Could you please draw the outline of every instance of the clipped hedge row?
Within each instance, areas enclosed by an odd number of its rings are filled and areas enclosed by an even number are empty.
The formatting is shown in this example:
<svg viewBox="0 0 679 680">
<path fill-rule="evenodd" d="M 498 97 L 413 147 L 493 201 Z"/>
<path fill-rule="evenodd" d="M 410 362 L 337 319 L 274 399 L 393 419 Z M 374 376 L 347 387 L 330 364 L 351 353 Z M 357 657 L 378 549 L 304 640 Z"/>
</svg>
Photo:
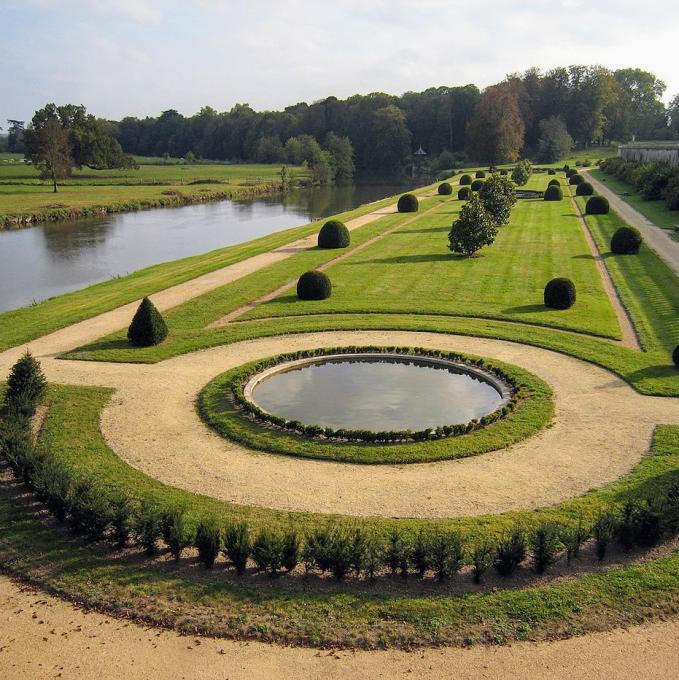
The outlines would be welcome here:
<svg viewBox="0 0 679 680">
<path fill-rule="evenodd" d="M 525 396 L 520 388 L 516 387 L 510 377 L 496 367 L 489 367 L 483 359 L 473 359 L 458 353 L 420 348 L 378 347 L 347 347 L 304 350 L 280 355 L 257 362 L 244 372 L 230 385 L 231 395 L 234 401 L 243 412 L 261 422 L 269 424 L 288 432 L 315 438 L 342 442 L 397 443 L 424 441 L 462 435 L 484 428 L 511 413 Z M 503 407 L 479 419 L 475 419 L 465 424 L 451 424 L 415 432 L 408 430 L 375 432 L 367 430 L 335 429 L 288 419 L 266 412 L 245 397 L 244 389 L 249 380 L 256 374 L 274 366 L 300 359 L 326 356 L 332 354 L 367 353 L 393 353 L 414 357 L 428 357 L 466 363 L 470 367 L 483 369 L 511 386 L 512 392 L 511 400 Z"/>
</svg>

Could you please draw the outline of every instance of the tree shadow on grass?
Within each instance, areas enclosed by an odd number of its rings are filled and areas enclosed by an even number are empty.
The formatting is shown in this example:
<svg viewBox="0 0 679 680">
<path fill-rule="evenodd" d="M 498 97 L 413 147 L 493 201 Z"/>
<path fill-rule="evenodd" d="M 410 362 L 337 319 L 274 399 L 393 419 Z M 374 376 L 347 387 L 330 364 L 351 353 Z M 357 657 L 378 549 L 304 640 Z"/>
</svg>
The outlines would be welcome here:
<svg viewBox="0 0 679 680">
<path fill-rule="evenodd" d="M 679 369 L 671 363 L 666 364 L 656 365 L 649 366 L 631 373 L 627 377 L 631 382 L 635 383 L 640 380 L 662 378 L 674 377 L 679 379 Z"/>
<path fill-rule="evenodd" d="M 435 227 L 415 229 L 405 229 L 396 231 L 392 235 L 396 236 L 405 234 L 432 233 L 440 233 L 451 230 L 449 225 Z"/>
<path fill-rule="evenodd" d="M 377 264 L 407 264 L 422 263 L 444 261 L 449 261 L 459 259 L 468 259 L 463 257 L 446 253 L 430 253 L 432 254 L 411 255 L 407 255 L 384 258 L 377 258 L 355 262 L 347 262 L 344 264 L 354 265 Z"/>
<path fill-rule="evenodd" d="M 529 304 L 507 308 L 500 311 L 504 314 L 511 315 L 551 311 L 543 304 L 535 303 L 537 304 Z"/>
</svg>

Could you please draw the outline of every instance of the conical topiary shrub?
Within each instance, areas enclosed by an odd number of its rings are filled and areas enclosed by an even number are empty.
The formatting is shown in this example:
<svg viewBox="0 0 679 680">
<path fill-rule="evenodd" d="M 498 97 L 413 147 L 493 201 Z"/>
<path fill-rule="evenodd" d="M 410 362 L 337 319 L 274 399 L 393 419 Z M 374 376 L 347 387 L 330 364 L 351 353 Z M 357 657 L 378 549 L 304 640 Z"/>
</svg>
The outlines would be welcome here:
<svg viewBox="0 0 679 680">
<path fill-rule="evenodd" d="M 129 326 L 127 335 L 129 342 L 133 345 L 140 347 L 145 347 L 159 344 L 168 336 L 168 328 L 162 316 L 153 303 L 146 297 L 144 297 Z"/>
<path fill-rule="evenodd" d="M 39 362 L 27 351 L 14 365 L 7 380 L 7 390 L 5 396 L 5 404 L 7 412 L 31 417 L 35 412 L 37 404 L 46 391 L 47 383 Z"/>
</svg>

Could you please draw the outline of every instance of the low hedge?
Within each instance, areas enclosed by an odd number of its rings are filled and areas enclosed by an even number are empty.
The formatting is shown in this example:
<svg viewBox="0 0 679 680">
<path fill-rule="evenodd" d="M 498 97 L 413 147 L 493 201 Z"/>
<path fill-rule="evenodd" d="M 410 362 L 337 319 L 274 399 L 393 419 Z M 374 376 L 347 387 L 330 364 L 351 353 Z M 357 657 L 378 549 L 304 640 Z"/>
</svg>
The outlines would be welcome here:
<svg viewBox="0 0 679 680">
<path fill-rule="evenodd" d="M 599 195 L 590 197 L 588 200 L 585 207 L 586 214 L 593 215 L 609 214 L 610 207 L 608 199 Z"/>
<path fill-rule="evenodd" d="M 401 196 L 398 201 L 397 206 L 398 212 L 403 213 L 417 212 L 419 208 L 419 202 L 417 198 L 414 194 L 410 193 L 406 193 Z"/>
<path fill-rule="evenodd" d="M 616 230 L 611 239 L 611 251 L 616 254 L 638 254 L 642 241 L 642 237 L 640 231 L 634 227 L 624 226 Z"/>
</svg>

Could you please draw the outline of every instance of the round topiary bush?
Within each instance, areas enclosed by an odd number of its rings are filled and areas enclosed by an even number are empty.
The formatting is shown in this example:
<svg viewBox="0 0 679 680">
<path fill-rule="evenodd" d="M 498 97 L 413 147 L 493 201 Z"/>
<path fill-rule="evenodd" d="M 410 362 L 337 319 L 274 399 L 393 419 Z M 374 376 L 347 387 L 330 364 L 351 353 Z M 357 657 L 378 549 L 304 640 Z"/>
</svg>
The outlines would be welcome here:
<svg viewBox="0 0 679 680">
<path fill-rule="evenodd" d="M 399 198 L 397 206 L 400 213 L 417 212 L 419 207 L 419 203 L 417 198 L 414 194 L 408 193 L 403 195 Z"/>
<path fill-rule="evenodd" d="M 457 196 L 459 200 L 469 200 L 472 194 L 471 190 L 469 186 L 464 186 L 459 189 Z"/>
<path fill-rule="evenodd" d="M 548 307 L 555 309 L 564 310 L 572 307 L 576 300 L 576 290 L 572 281 L 567 278 L 554 278 L 545 286 L 544 293 L 544 304 Z"/>
<path fill-rule="evenodd" d="M 556 170 L 552 168 L 551 168 L 549 169 L 548 170 L 548 175 L 554 175 L 556 174 Z"/>
<path fill-rule="evenodd" d="M 323 300 L 330 297 L 332 290 L 331 281 L 325 273 L 315 270 L 303 273 L 298 280 L 297 285 L 297 295 L 300 300 Z"/>
<path fill-rule="evenodd" d="M 548 184 L 548 187 L 555 186 L 560 186 L 560 182 L 557 178 L 550 180 Z"/>
<path fill-rule="evenodd" d="M 444 182 L 439 185 L 438 190 L 438 194 L 441 195 L 451 195 L 452 193 L 452 188 L 451 184 L 447 182 Z"/>
<path fill-rule="evenodd" d="M 679 367 L 679 344 L 674 350 L 672 356 L 673 361 L 676 366 Z"/>
<path fill-rule="evenodd" d="M 565 171 L 566 176 L 569 178 L 576 174 L 578 174 L 576 169 L 575 169 L 572 168 Z"/>
<path fill-rule="evenodd" d="M 460 186 L 471 185 L 472 181 L 472 179 L 471 175 L 467 174 L 463 174 L 460 178 L 459 182 Z"/>
<path fill-rule="evenodd" d="M 477 179 L 482 179 L 486 177 L 486 172 L 481 170 L 477 170 L 479 171 L 476 171 L 475 176 Z"/>
<path fill-rule="evenodd" d="M 350 234 L 345 224 L 337 220 L 330 220 L 323 225 L 318 235 L 318 248 L 327 249 L 346 248 L 350 243 Z"/>
<path fill-rule="evenodd" d="M 577 185 L 576 194 L 578 196 L 589 196 L 593 195 L 594 191 L 592 184 L 588 182 L 584 181 Z"/>
<path fill-rule="evenodd" d="M 571 185 L 575 185 L 575 186 L 579 185 L 584 182 L 584 177 L 581 175 L 576 173 L 570 176 L 569 183 Z"/>
<path fill-rule="evenodd" d="M 562 169 L 564 173 L 566 173 L 570 170 L 570 166 L 567 164 L 565 164 Z"/>
<path fill-rule="evenodd" d="M 484 179 L 476 179 L 472 182 L 471 186 L 471 190 L 475 192 L 480 190 L 484 183 Z"/>
<path fill-rule="evenodd" d="M 556 185 L 549 185 L 544 194 L 544 201 L 561 201 L 563 198 L 563 192 L 560 186 Z"/>
<path fill-rule="evenodd" d="M 128 330 L 127 336 L 130 343 L 135 346 L 144 347 L 156 345 L 162 342 L 168 336 L 168 328 L 162 316 L 153 303 L 146 297 L 144 297 L 132 320 Z"/>
<path fill-rule="evenodd" d="M 638 229 L 632 227 L 624 226 L 615 231 L 611 239 L 611 251 L 616 254 L 638 254 L 642 240 L 642 236 Z"/>
<path fill-rule="evenodd" d="M 593 196 L 586 202 L 586 214 L 594 215 L 607 214 L 610 208 L 608 200 L 602 196 Z"/>
<path fill-rule="evenodd" d="M 501 169 L 499 172 L 500 175 L 504 176 L 508 175 L 508 170 L 506 169 Z"/>
</svg>

